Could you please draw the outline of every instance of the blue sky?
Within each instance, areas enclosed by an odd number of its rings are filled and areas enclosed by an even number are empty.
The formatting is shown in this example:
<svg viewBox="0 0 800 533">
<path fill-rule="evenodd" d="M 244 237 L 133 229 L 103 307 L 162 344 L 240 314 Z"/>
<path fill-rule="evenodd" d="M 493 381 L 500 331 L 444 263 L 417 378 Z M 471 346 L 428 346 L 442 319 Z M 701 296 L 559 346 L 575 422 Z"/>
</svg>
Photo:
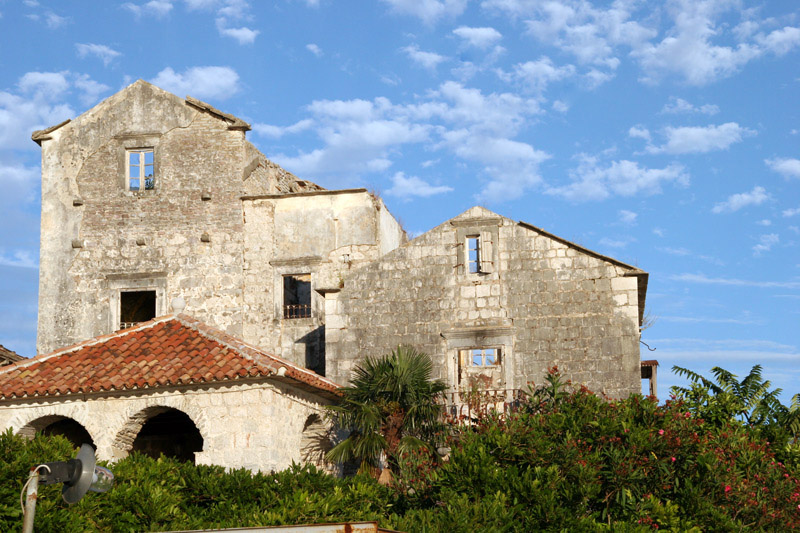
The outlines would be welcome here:
<svg viewBox="0 0 800 533">
<path fill-rule="evenodd" d="M 647 306 L 656 323 L 642 337 L 656 352 L 642 348 L 642 357 L 660 360 L 660 397 L 679 380 L 668 370 L 675 364 L 706 373 L 715 364 L 744 375 L 756 363 L 763 364 L 765 376 L 788 392 L 800 392 L 800 85 L 800 9 L 794 0 L 543 1 L 537 0 L 270 0 L 163 0 L 119 2 L 0 0 L 0 204 L 7 228 L 0 235 L 0 343 L 26 356 L 34 353 L 36 329 L 40 152 L 29 133 L 77 115 L 138 78 L 145 79 L 181 96 L 192 95 L 253 124 L 249 139 L 282 167 L 328 188 L 367 187 L 378 192 L 412 235 L 419 234 L 477 204 L 517 220 L 523 220 L 602 253 L 636 265 L 651 273 Z"/>
</svg>

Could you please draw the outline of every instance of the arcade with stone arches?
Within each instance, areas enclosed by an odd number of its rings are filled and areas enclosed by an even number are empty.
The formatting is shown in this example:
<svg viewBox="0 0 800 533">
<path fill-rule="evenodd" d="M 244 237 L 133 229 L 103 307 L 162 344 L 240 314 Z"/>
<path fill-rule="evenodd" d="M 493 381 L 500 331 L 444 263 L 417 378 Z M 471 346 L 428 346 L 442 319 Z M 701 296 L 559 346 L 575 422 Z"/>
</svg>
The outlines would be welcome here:
<svg viewBox="0 0 800 533">
<path fill-rule="evenodd" d="M 128 419 L 118 431 L 110 430 L 115 435 L 112 445 L 115 457 L 120 458 L 136 452 L 155 458 L 162 455 L 182 461 L 195 463 L 195 455 L 203 451 L 204 439 L 196 424 L 188 414 L 176 408 L 163 405 L 154 405 L 140 410 Z M 63 436 L 76 448 L 89 443 L 93 448 L 97 448 L 96 439 L 85 425 L 67 414 L 49 414 L 34 418 L 21 427 L 16 433 L 30 439 L 38 434 Z M 108 433 L 108 429 L 96 427 L 94 431 Z"/>
</svg>

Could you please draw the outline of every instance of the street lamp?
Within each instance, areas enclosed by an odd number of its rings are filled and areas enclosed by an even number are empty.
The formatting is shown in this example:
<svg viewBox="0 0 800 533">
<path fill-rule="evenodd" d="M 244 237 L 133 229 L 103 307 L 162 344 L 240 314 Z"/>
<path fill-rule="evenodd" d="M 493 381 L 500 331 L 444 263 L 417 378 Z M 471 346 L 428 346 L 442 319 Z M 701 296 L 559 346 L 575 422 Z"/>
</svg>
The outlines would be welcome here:
<svg viewBox="0 0 800 533">
<path fill-rule="evenodd" d="M 23 492 L 27 491 L 23 508 L 24 513 L 23 522 L 23 533 L 32 533 L 39 483 L 46 484 L 63 483 L 62 497 L 66 503 L 71 504 L 77 503 L 88 491 L 99 492 L 106 492 L 113 486 L 114 474 L 104 467 L 96 466 L 96 459 L 93 448 L 87 444 L 82 444 L 76 458 L 65 461 L 46 463 L 31 468 L 27 482 L 23 488 Z"/>
</svg>

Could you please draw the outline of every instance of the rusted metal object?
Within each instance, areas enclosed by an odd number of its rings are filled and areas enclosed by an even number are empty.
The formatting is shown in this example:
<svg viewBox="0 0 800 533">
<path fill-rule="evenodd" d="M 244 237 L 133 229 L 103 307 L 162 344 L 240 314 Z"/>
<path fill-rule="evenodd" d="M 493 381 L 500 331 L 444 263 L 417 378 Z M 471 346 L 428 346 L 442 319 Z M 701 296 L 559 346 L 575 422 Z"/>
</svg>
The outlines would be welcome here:
<svg viewBox="0 0 800 533">
<path fill-rule="evenodd" d="M 527 394 L 522 389 L 479 389 L 475 390 L 449 392 L 444 394 L 444 416 L 447 422 L 454 423 L 471 423 L 475 418 L 489 414 L 493 412 L 502 416 L 518 409 Z"/>
<path fill-rule="evenodd" d="M 34 521 L 36 505 L 38 497 L 38 490 L 39 480 L 38 469 L 42 466 L 38 466 L 30 468 L 29 477 L 27 483 L 27 489 L 24 507 L 23 526 L 22 533 L 32 533 Z"/>
</svg>

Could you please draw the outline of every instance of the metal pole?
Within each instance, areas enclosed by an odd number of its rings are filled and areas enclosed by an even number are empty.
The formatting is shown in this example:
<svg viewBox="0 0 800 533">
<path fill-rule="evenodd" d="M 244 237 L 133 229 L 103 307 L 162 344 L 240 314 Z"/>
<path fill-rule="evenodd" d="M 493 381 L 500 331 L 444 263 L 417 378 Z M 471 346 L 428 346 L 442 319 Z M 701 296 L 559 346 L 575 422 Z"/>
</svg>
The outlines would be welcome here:
<svg viewBox="0 0 800 533">
<path fill-rule="evenodd" d="M 27 490 L 24 508 L 23 527 L 22 533 L 33 533 L 33 528 L 35 511 L 38 495 L 38 491 L 39 477 L 38 472 L 39 466 L 31 468 L 27 485 Z"/>
</svg>

